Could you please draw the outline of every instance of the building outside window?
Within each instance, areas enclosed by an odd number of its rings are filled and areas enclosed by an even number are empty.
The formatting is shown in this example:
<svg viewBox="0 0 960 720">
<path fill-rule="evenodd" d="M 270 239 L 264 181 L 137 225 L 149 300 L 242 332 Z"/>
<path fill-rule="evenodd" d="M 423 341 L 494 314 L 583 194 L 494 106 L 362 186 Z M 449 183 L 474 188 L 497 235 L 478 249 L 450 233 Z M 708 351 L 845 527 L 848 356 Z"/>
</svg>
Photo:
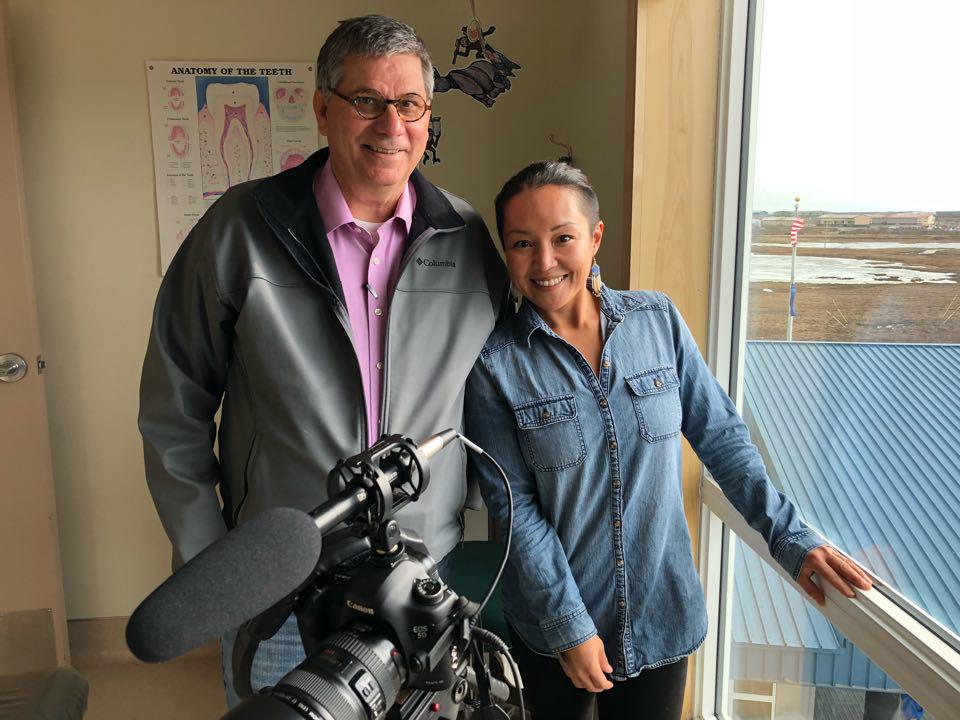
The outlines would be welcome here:
<svg viewBox="0 0 960 720">
<path fill-rule="evenodd" d="M 730 368 L 730 386 L 775 484 L 797 504 L 807 521 L 876 576 L 879 594 L 911 623 L 906 642 L 941 661 L 945 683 L 932 690 L 912 679 L 923 676 L 916 657 L 900 650 L 888 625 L 858 636 L 870 644 L 869 653 L 850 640 L 838 624 L 857 629 L 872 622 L 861 603 L 832 609 L 833 623 L 745 541 L 748 535 L 725 534 L 719 589 L 717 659 L 706 663 L 716 674 L 715 716 L 734 718 L 873 720 L 935 717 L 911 689 L 922 689 L 928 696 L 960 718 L 960 686 L 956 682 L 960 627 L 960 233 L 960 195 L 955 177 L 960 155 L 955 123 L 960 103 L 939 91 L 957 68 L 955 28 L 960 26 L 960 7 L 938 2 L 901 3 L 831 0 L 744 2 L 728 2 L 729 114 L 727 172 L 718 201 L 729 208 L 718 232 L 718 283 L 729 287 L 730 322 L 718 322 L 717 360 Z M 729 522 L 721 504 L 705 491 L 706 504 Z M 910 86 L 910 99 L 890 90 Z M 915 97 L 937 98 L 936 103 L 916 103 Z M 729 263 L 722 257 L 735 244 Z"/>
</svg>

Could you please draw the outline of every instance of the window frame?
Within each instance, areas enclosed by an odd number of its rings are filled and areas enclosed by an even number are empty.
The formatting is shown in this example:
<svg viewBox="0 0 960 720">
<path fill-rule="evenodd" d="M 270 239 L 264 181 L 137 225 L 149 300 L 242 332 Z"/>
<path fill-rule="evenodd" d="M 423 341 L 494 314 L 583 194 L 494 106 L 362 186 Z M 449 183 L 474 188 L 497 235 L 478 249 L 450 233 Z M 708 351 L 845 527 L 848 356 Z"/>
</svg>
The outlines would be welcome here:
<svg viewBox="0 0 960 720">
<path fill-rule="evenodd" d="M 718 87 L 717 148 L 707 361 L 716 376 L 737 404 L 741 404 L 746 325 L 746 299 L 751 227 L 748 209 L 752 207 L 753 160 L 756 132 L 753 109 L 758 87 L 763 0 L 721 0 L 721 52 Z M 831 587 L 825 589 L 826 605 L 817 609 L 868 656 L 877 659 L 883 670 L 935 717 L 947 719 L 960 705 L 960 646 L 949 630 L 881 580 L 875 587 L 850 600 Z M 701 483 L 699 566 L 708 609 L 709 631 L 696 663 L 692 716 L 704 720 L 728 719 L 732 700 L 728 679 L 733 581 L 732 543 L 734 532 L 799 592 L 804 592 L 771 558 L 763 538 L 747 524 L 722 493 L 718 484 L 704 471 Z"/>
</svg>

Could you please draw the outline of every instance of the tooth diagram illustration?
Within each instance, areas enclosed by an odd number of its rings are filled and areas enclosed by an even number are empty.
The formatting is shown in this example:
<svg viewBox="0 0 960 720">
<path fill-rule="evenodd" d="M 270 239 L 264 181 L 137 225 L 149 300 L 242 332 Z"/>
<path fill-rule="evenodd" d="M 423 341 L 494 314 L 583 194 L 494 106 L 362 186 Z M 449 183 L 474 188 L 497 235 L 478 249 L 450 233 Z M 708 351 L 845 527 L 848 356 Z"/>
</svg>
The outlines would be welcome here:
<svg viewBox="0 0 960 720">
<path fill-rule="evenodd" d="M 170 109 L 178 111 L 184 108 L 183 92 L 178 86 L 171 86 L 168 91 L 168 102 Z"/>
<path fill-rule="evenodd" d="M 260 101 L 257 87 L 249 83 L 212 83 L 206 87 L 206 101 L 198 117 L 204 194 L 205 198 L 220 196 L 228 188 L 238 183 L 270 175 L 273 171 L 270 117 L 265 106 Z"/>
<path fill-rule="evenodd" d="M 276 103 L 274 107 L 279 109 L 281 115 L 285 120 L 294 121 L 302 119 L 305 113 L 307 102 L 306 94 L 302 88 L 296 88 L 291 90 L 281 87 L 275 91 L 274 96 Z"/>
<path fill-rule="evenodd" d="M 302 163 L 306 158 L 306 156 L 302 150 L 290 148 L 283 152 L 280 159 L 281 171 L 295 167 Z"/>
<path fill-rule="evenodd" d="M 189 153 L 190 143 L 188 134 L 185 128 L 181 125 L 174 125 L 169 132 L 168 139 L 171 150 L 177 158 L 186 158 Z"/>
</svg>

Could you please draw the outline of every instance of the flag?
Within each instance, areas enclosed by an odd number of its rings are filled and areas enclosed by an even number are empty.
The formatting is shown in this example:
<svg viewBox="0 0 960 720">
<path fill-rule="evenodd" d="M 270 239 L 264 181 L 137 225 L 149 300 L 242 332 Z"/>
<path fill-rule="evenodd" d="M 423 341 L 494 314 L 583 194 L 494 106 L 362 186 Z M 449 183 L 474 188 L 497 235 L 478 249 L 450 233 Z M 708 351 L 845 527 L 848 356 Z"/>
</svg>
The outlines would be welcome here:
<svg viewBox="0 0 960 720">
<path fill-rule="evenodd" d="M 789 314 L 791 318 L 796 316 L 795 304 L 796 292 L 796 283 L 792 283 L 790 287 L 789 302 Z"/>
<path fill-rule="evenodd" d="M 790 232 L 790 240 L 792 246 L 796 246 L 798 241 L 798 233 L 804 226 L 804 219 L 797 217 L 792 222 Z"/>
</svg>

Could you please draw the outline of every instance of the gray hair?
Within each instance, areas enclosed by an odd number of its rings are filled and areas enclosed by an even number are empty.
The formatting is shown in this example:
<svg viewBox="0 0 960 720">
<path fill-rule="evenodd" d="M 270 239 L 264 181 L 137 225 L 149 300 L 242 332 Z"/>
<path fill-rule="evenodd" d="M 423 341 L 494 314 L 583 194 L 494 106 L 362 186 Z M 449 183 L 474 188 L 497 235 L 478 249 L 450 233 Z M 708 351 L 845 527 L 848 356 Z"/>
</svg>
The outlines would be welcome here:
<svg viewBox="0 0 960 720">
<path fill-rule="evenodd" d="M 600 219 L 598 198 L 596 193 L 585 174 L 579 169 L 564 162 L 552 161 L 543 161 L 533 163 L 522 169 L 506 182 L 495 199 L 495 212 L 498 233 L 503 240 L 503 227 L 504 207 L 508 200 L 526 190 L 539 188 L 552 185 L 571 188 L 577 192 L 583 213 L 589 221 L 591 229 L 595 228 Z"/>
<path fill-rule="evenodd" d="M 395 19 L 381 15 L 367 15 L 341 21 L 338 26 L 326 39 L 318 54 L 316 65 L 316 87 L 328 99 L 342 78 L 345 58 L 352 54 L 368 57 L 384 57 L 402 54 L 412 54 L 420 59 L 428 102 L 433 96 L 434 76 L 433 65 L 428 51 L 423 41 L 409 25 Z"/>
</svg>

